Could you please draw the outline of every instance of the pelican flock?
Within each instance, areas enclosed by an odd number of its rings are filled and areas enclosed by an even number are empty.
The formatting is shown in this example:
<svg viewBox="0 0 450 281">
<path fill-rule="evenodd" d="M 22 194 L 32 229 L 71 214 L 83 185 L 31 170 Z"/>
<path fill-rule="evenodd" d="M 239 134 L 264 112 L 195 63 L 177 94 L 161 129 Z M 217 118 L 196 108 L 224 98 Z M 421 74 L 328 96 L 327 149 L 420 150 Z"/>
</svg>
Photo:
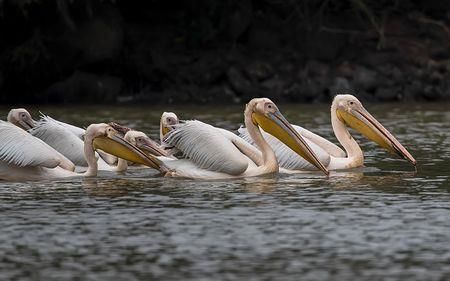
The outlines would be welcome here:
<svg viewBox="0 0 450 281">
<path fill-rule="evenodd" d="M 89 168 L 83 173 L 79 173 L 75 172 L 75 165 L 68 159 L 43 141 L 34 137 L 20 128 L 8 122 L 0 121 L 0 179 L 9 180 L 38 180 L 82 176 L 93 176 L 97 175 L 98 169 L 97 159 L 95 155 L 95 149 L 102 149 L 126 160 L 148 165 L 150 161 L 145 155 L 131 144 L 125 140 L 116 136 L 116 131 L 110 126 L 106 124 L 91 124 L 87 129 L 84 136 L 84 156 Z"/>
<path fill-rule="evenodd" d="M 336 137 L 339 142 L 344 148 L 344 150 L 322 137 L 311 132 L 299 126 L 293 126 L 300 135 L 304 136 L 308 143 L 328 170 L 338 170 L 355 168 L 363 166 L 364 160 L 364 156 L 360 147 L 348 131 L 347 127 L 351 127 L 390 152 L 399 156 L 409 161 L 416 167 L 416 161 L 413 157 L 394 136 L 369 113 L 355 96 L 348 94 L 335 95 L 331 108 L 331 121 L 333 130 Z M 276 153 L 280 166 L 291 172 L 297 171 L 312 170 L 316 168 L 303 158 L 299 156 L 278 140 L 265 133 L 266 138 Z M 239 128 L 239 136 L 251 142 L 250 136 L 247 128 Z"/>
<path fill-rule="evenodd" d="M 356 168 L 364 165 L 364 156 L 360 147 L 349 132 L 348 127 L 357 131 L 389 152 L 400 156 L 416 166 L 416 160 L 396 138 L 367 111 L 356 97 L 348 94 L 336 95 L 331 106 L 331 122 L 334 133 L 343 149 L 326 139 L 302 127 L 290 124 L 275 104 L 269 98 L 255 98 L 248 102 L 244 111 L 243 122 L 245 126 L 238 129 L 237 133 L 205 123 L 199 120 L 180 120 L 174 112 L 164 112 L 161 116 L 159 127 L 159 141 L 153 140 L 145 133 L 114 122 L 91 124 L 85 129 L 57 120 L 41 113 L 40 120 L 35 120 L 25 108 L 11 109 L 7 117 L 7 121 L 0 121 L 0 180 L 22 181 L 52 179 L 83 176 L 96 176 L 99 170 L 115 172 L 124 172 L 131 167 L 136 168 L 152 168 L 167 177 L 175 177 L 199 179 L 225 179 L 257 176 L 276 173 L 314 173 L 318 171 L 328 175 L 329 171 Z"/>
</svg>

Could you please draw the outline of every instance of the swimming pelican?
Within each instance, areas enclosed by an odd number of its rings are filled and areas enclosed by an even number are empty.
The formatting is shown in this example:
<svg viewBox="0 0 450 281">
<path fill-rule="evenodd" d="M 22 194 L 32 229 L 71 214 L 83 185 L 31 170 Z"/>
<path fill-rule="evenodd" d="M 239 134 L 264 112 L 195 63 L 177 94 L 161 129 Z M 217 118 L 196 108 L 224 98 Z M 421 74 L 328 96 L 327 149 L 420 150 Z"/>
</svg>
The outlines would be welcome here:
<svg viewBox="0 0 450 281">
<path fill-rule="evenodd" d="M 160 140 L 161 144 L 163 144 L 165 135 L 170 132 L 173 128 L 173 126 L 180 123 L 178 116 L 175 113 L 171 112 L 164 112 L 161 116 L 160 123 Z"/>
<path fill-rule="evenodd" d="M 41 119 L 40 121 L 35 121 L 27 110 L 23 108 L 17 108 L 15 109 L 11 109 L 8 114 L 7 121 L 25 130 L 29 130 L 36 127 L 41 120 L 47 123 L 54 123 L 64 127 L 71 132 L 80 139 L 83 140 L 85 130 L 67 123 L 56 120 L 47 115 L 41 114 Z"/>
<path fill-rule="evenodd" d="M 176 148 L 168 146 L 164 141 L 164 136 L 173 129 L 173 126 L 179 123 L 179 118 L 175 113 L 171 112 L 163 112 L 163 113 L 160 119 L 160 144 L 153 140 L 143 133 L 141 131 L 138 135 L 137 133 L 129 136 L 131 138 L 138 138 L 138 136 L 146 139 L 146 152 L 147 152 L 155 156 L 163 156 L 170 157 L 177 152 Z M 122 125 L 114 122 L 108 123 L 121 134 L 125 137 L 127 133 L 134 131 L 135 132 L 139 132 L 132 129 Z"/>
<path fill-rule="evenodd" d="M 307 142 L 318 156 L 320 161 L 330 170 L 350 169 L 363 166 L 364 158 L 363 152 L 358 144 L 350 134 L 346 126 L 351 127 L 390 152 L 399 156 L 409 161 L 416 167 L 416 161 L 413 157 L 385 127 L 380 124 L 363 106 L 359 100 L 354 96 L 349 94 L 340 94 L 335 96 L 331 106 L 331 116 L 332 126 L 337 139 L 345 149 L 345 153 L 338 147 L 327 140 L 299 126 L 295 126 L 297 132 L 307 139 Z M 274 150 L 281 167 L 285 168 L 287 172 L 291 172 L 303 170 L 310 170 L 317 169 L 289 148 L 279 141 L 266 133 L 263 133 L 269 143 Z M 247 129 L 242 128 L 238 130 L 242 137 L 251 142 L 249 133 Z"/>
<path fill-rule="evenodd" d="M 41 118 L 39 121 L 35 121 L 27 110 L 23 108 L 19 108 L 15 109 L 11 109 L 8 115 L 8 121 L 27 131 L 32 135 L 40 139 L 62 154 L 75 164 L 76 166 L 87 167 L 88 165 L 84 156 L 84 138 L 85 130 L 81 128 L 56 120 L 47 115 L 41 114 Z M 99 169 L 104 170 L 111 170 L 110 166 L 115 164 L 118 158 L 100 151 L 96 151 L 100 155 L 99 162 Z"/>
<path fill-rule="evenodd" d="M 148 155 L 157 165 L 159 170 L 167 176 L 207 179 L 218 179 L 256 176 L 271 173 L 278 172 L 279 166 L 274 152 L 264 139 L 259 128 L 263 128 L 320 169 L 324 172 L 329 173 L 302 138 L 291 126 L 272 101 L 266 98 L 252 99 L 247 105 L 244 114 L 244 121 L 255 144 L 259 147 L 260 151 L 233 133 L 198 121 L 185 121 L 173 126 L 171 131 L 167 133 L 164 139 L 167 144 L 175 147 L 185 154 L 186 159 L 172 159 L 167 157 Z M 140 149 L 144 147 L 137 145 Z"/>
<path fill-rule="evenodd" d="M 30 114 L 26 109 L 22 108 L 19 108 L 15 109 L 11 109 L 8 114 L 7 119 L 7 121 L 25 130 L 28 130 L 32 128 L 36 125 L 36 121 L 34 121 Z"/>
<path fill-rule="evenodd" d="M 129 129 L 122 138 L 131 144 L 139 148 L 144 147 L 145 152 L 155 156 L 165 156 L 154 141 L 144 133 L 140 131 L 133 130 Z M 118 161 L 116 171 L 126 171 L 128 168 L 128 161 L 127 161 L 119 157 Z M 154 166 L 153 162 L 151 167 L 155 168 L 155 164 Z"/>
<path fill-rule="evenodd" d="M 111 127 L 106 124 L 93 124 L 88 127 L 85 133 L 84 142 L 84 153 L 88 164 L 88 168 L 86 172 L 82 174 L 73 172 L 75 166 L 55 150 L 39 139 L 32 136 L 16 126 L 8 122 L 0 121 L 0 179 L 7 180 L 37 180 L 81 176 L 96 176 L 98 169 L 97 160 L 95 154 L 95 149 L 101 149 L 118 157 L 131 161 L 151 166 L 153 163 L 147 158 L 145 154 L 128 142 L 116 136 L 116 131 Z"/>
</svg>

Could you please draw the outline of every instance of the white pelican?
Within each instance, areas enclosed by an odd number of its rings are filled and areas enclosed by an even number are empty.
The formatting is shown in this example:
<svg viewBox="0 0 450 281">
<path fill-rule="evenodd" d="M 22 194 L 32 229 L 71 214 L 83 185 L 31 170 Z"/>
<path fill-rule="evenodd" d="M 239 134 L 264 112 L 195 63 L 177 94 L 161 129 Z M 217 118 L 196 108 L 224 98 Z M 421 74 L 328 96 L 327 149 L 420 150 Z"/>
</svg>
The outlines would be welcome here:
<svg viewBox="0 0 450 281">
<path fill-rule="evenodd" d="M 178 117 L 175 113 L 171 112 L 165 112 L 161 115 L 160 124 L 160 140 L 161 144 L 163 144 L 165 135 L 171 131 L 174 125 L 179 124 L 179 122 L 180 122 Z"/>
<path fill-rule="evenodd" d="M 26 109 L 22 108 L 19 108 L 15 109 L 11 109 L 8 114 L 7 119 L 7 121 L 25 130 L 28 130 L 32 128 L 36 125 L 36 123 L 33 119 L 30 114 Z"/>
<path fill-rule="evenodd" d="M 340 148 L 323 138 L 299 126 L 294 126 L 300 135 L 306 138 L 313 151 L 318 155 L 320 161 L 325 164 L 328 170 L 335 170 L 355 168 L 363 166 L 364 156 L 362 151 L 358 144 L 350 134 L 346 126 L 348 126 L 358 131 L 362 134 L 390 152 L 396 154 L 409 161 L 416 167 L 416 161 L 413 157 L 397 140 L 390 132 L 386 129 L 363 107 L 361 103 L 355 96 L 348 94 L 340 94 L 335 96 L 331 106 L 331 120 L 333 129 L 337 139 L 345 149 L 345 153 Z M 269 143 L 274 150 L 279 162 L 280 166 L 286 169 L 286 172 L 291 172 L 303 170 L 310 170 L 317 169 L 289 148 L 275 138 L 266 133 L 263 133 Z M 244 128 L 239 128 L 240 136 L 251 142 L 249 132 Z"/>
<path fill-rule="evenodd" d="M 231 132 L 217 128 L 199 121 L 185 121 L 173 126 L 172 130 L 164 137 L 165 142 L 183 152 L 186 159 L 172 159 L 167 157 L 148 155 L 158 166 L 159 170 L 169 176 L 208 179 L 218 179 L 256 176 L 271 173 L 278 172 L 279 166 L 274 152 L 264 139 L 259 128 L 259 126 L 277 138 L 327 174 L 327 170 L 298 133 L 292 127 L 284 117 L 273 102 L 266 98 L 258 98 L 250 101 L 247 105 L 244 113 L 245 123 L 252 138 L 261 151 L 251 145 Z M 146 149 L 138 144 L 140 148 Z"/>
<path fill-rule="evenodd" d="M 85 158 L 83 149 L 84 145 L 83 141 L 84 139 L 85 130 L 81 128 L 56 120 L 41 113 L 41 118 L 39 121 L 35 121 L 27 110 L 22 108 L 17 109 L 11 109 L 8 115 L 8 121 L 27 131 L 34 136 L 40 139 L 65 156 L 77 166 L 83 167 L 87 167 L 87 163 Z M 101 156 L 98 161 L 100 170 L 110 170 L 112 165 L 118 160 L 116 158 L 101 151 L 96 151 Z"/>
<path fill-rule="evenodd" d="M 7 121 L 25 130 L 29 130 L 37 126 L 38 123 L 42 120 L 43 121 L 49 123 L 53 123 L 58 124 L 64 127 L 71 132 L 80 139 L 83 140 L 85 130 L 67 123 L 61 122 L 41 113 L 41 120 L 39 121 L 35 121 L 27 110 L 23 108 L 19 108 L 15 109 L 11 109 L 8 114 Z"/>
<path fill-rule="evenodd" d="M 81 176 L 96 176 L 98 168 L 97 161 L 95 154 L 95 149 L 101 149 L 126 160 L 144 164 L 150 166 L 154 164 L 147 158 L 145 154 L 123 139 L 116 136 L 116 131 L 111 127 L 106 124 L 92 124 L 87 128 L 84 139 L 84 154 L 89 167 L 86 172 L 82 174 L 73 172 L 75 166 L 55 150 L 39 139 L 32 136 L 16 126 L 8 122 L 0 121 L 0 179 L 7 180 L 37 180 Z"/>
<path fill-rule="evenodd" d="M 141 147 L 145 147 L 145 152 L 155 156 L 165 156 L 161 150 L 155 142 L 143 132 L 129 129 L 122 138 L 134 146 L 141 148 Z M 128 167 L 128 162 L 120 157 L 117 164 L 116 171 L 126 171 Z M 157 168 L 152 162 L 151 168 Z M 117 125 L 116 123 L 113 124 Z M 125 127 L 120 126 L 123 128 Z"/>
<path fill-rule="evenodd" d="M 180 122 L 176 114 L 172 112 L 163 112 L 163 113 L 160 119 L 160 144 L 150 138 L 145 134 L 122 125 L 114 122 L 108 123 L 121 134 L 125 137 L 129 132 L 136 132 L 129 135 L 127 140 L 134 144 L 131 139 L 137 138 L 145 138 L 146 144 L 146 152 L 147 152 L 155 156 L 162 156 L 173 157 L 172 155 L 177 152 L 176 148 L 168 146 L 164 141 L 164 136 L 174 128 L 172 127 Z"/>
</svg>

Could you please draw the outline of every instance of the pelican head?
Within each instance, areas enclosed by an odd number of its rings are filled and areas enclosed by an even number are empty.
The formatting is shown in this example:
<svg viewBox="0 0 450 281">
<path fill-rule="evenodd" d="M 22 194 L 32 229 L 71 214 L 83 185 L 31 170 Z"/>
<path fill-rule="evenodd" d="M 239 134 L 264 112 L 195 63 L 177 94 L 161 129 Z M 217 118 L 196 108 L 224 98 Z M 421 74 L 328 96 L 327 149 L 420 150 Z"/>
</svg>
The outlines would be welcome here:
<svg viewBox="0 0 450 281">
<path fill-rule="evenodd" d="M 145 153 L 148 154 L 155 156 L 167 156 L 161 148 L 159 148 L 158 144 L 149 137 L 144 133 L 139 131 L 128 131 L 124 137 L 125 141 L 126 140 L 140 149 Z"/>
<path fill-rule="evenodd" d="M 286 145 L 309 162 L 327 174 L 329 173 L 325 166 L 321 163 L 319 159 L 303 138 L 292 126 L 281 113 L 277 106 L 268 98 L 254 98 L 246 105 L 245 114 L 247 116 L 251 116 L 253 124 L 263 129 L 263 130 L 277 138 Z"/>
<path fill-rule="evenodd" d="M 179 123 L 179 119 L 175 113 L 171 112 L 164 112 L 161 117 L 160 124 L 160 132 L 162 137 L 166 135 L 172 128 L 172 126 L 177 124 Z"/>
<path fill-rule="evenodd" d="M 413 157 L 399 141 L 380 123 L 365 109 L 361 103 L 355 96 L 348 94 L 340 94 L 335 96 L 331 108 L 336 111 L 336 114 L 339 120 L 348 126 L 356 130 L 365 136 L 390 152 L 396 154 L 412 163 L 415 167 L 417 163 Z"/>
<path fill-rule="evenodd" d="M 140 131 L 129 131 L 125 134 L 124 139 L 129 142 L 135 146 L 137 146 L 138 143 L 142 143 L 145 141 L 143 140 L 149 137 L 144 133 Z"/>
<path fill-rule="evenodd" d="M 26 109 L 22 108 L 18 108 L 16 109 L 11 109 L 7 117 L 8 122 L 9 122 L 25 130 L 28 130 L 36 126 L 36 123 L 32 118 L 30 114 Z"/>
<path fill-rule="evenodd" d="M 137 163 L 145 165 L 153 165 L 152 161 L 140 150 L 132 144 L 126 140 L 120 137 L 118 132 L 114 128 L 109 125 L 104 123 L 98 124 L 91 124 L 86 130 L 85 138 L 85 142 L 92 141 L 92 145 L 94 149 L 99 149 L 107 153 L 111 154 L 128 161 Z"/>
</svg>

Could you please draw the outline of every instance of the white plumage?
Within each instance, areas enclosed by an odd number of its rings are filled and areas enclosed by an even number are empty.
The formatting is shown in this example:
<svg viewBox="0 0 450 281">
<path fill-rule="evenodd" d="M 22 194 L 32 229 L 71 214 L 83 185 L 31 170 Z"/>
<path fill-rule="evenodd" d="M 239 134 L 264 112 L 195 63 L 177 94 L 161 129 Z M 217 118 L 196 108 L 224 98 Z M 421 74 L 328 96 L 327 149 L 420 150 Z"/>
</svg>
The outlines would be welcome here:
<svg viewBox="0 0 450 281">
<path fill-rule="evenodd" d="M 293 126 L 298 133 L 303 137 L 328 170 L 337 170 L 354 168 L 363 166 L 364 162 L 364 155 L 359 145 L 350 134 L 347 127 L 351 127 L 360 132 L 368 138 L 373 140 L 389 151 L 400 155 L 409 161 L 414 165 L 417 163 L 411 154 L 364 108 L 359 100 L 352 95 L 346 94 L 340 94 L 335 96 L 330 109 L 332 127 L 336 138 L 345 150 L 345 151 L 329 141 L 299 126 Z M 278 140 L 265 133 L 263 133 L 267 141 L 274 150 L 280 165 L 283 169 L 283 172 L 290 170 L 289 172 L 314 169 L 312 165 L 308 163 Z M 245 128 L 240 128 L 239 133 L 244 139 L 251 141 L 248 133 Z"/>
<path fill-rule="evenodd" d="M 69 160 L 39 139 L 32 136 L 20 128 L 8 122 L 0 121 L 0 179 L 15 180 L 20 180 L 27 179 L 29 180 L 68 176 L 74 173 L 68 170 L 73 170 L 74 166 Z"/>
<path fill-rule="evenodd" d="M 41 118 L 39 121 L 39 122 L 54 123 L 58 124 L 61 126 L 62 126 L 71 132 L 80 139 L 83 140 L 84 138 L 85 130 L 83 129 L 72 125 L 52 118 L 52 117 L 45 115 L 41 113 Z"/>
<path fill-rule="evenodd" d="M 42 114 L 40 120 L 36 122 L 37 126 L 29 130 L 30 134 L 40 139 L 73 162 L 76 166 L 83 167 L 87 167 L 88 165 L 85 158 L 84 151 L 84 138 L 85 130 L 80 128 L 54 119 L 46 115 Z M 98 159 L 98 166 L 99 170 L 111 171 L 113 168 L 101 158 L 100 159 L 96 151 L 95 155 Z M 81 171 L 85 169 L 76 168 Z"/>
<path fill-rule="evenodd" d="M 62 156 L 42 141 L 28 134 L 27 132 L 8 122 L 0 121 L 0 160 L 4 162 L 22 167 L 29 166 L 42 166 L 52 168 L 58 166 L 62 160 Z"/>
<path fill-rule="evenodd" d="M 97 144 L 104 149 L 117 152 L 128 161 L 139 157 L 144 161 L 146 160 L 133 145 L 122 139 L 116 137 L 114 129 L 104 123 L 96 124 L 91 124 L 86 131 L 86 137 L 84 143 L 84 155 L 88 164 L 88 168 L 85 173 L 80 174 L 73 171 L 75 167 L 73 163 L 43 141 L 29 134 L 22 129 L 8 122 L 0 121 L 0 180 L 37 180 L 58 178 L 80 176 L 95 176 L 98 171 L 98 160 L 95 154 L 95 150 L 94 146 L 97 139 L 103 139 L 103 143 Z M 118 149 L 114 147 L 114 142 L 122 147 Z M 109 139 L 109 143 L 104 141 L 105 137 Z M 128 152 L 122 150 L 127 148 Z M 111 144 L 113 148 L 109 148 Z"/>
<path fill-rule="evenodd" d="M 187 121 L 173 126 L 174 130 L 168 133 L 164 139 L 167 144 L 176 148 L 183 152 L 184 156 L 198 167 L 209 171 L 229 174 L 230 175 L 237 175 L 241 174 L 248 168 L 250 160 L 246 157 L 242 157 L 243 155 L 230 139 L 224 136 L 219 129 L 199 121 Z"/>
<path fill-rule="evenodd" d="M 317 168 L 296 153 L 283 143 L 276 138 L 269 134 L 265 132 L 261 129 L 262 134 L 269 145 L 271 146 L 275 153 L 279 163 L 280 167 L 291 170 L 317 170 Z M 305 134 L 306 129 L 296 125 L 292 125 L 297 132 L 302 135 L 307 143 L 318 157 L 321 162 L 327 167 L 330 162 L 330 154 L 317 144 L 307 137 L 314 133 L 307 131 L 311 134 Z M 238 131 L 240 136 L 249 143 L 254 144 L 250 137 L 246 128 L 241 127 Z M 316 135 L 317 137 L 321 137 Z"/>
<path fill-rule="evenodd" d="M 37 122 L 37 126 L 33 128 L 29 131 L 33 136 L 40 139 L 65 156 L 72 161 L 75 165 L 80 166 L 88 166 L 83 152 L 84 144 L 82 140 L 70 130 L 70 127 L 62 125 L 61 123 L 47 116 L 43 116 L 43 118 Z M 84 136 L 84 129 L 83 134 Z"/>
<path fill-rule="evenodd" d="M 165 135 L 164 140 L 168 145 L 175 147 L 183 153 L 186 158 L 179 160 L 163 157 L 148 156 L 166 176 L 176 176 L 207 179 L 220 179 L 242 177 L 250 177 L 278 172 L 279 168 L 275 153 L 266 140 L 261 131 L 260 125 L 270 129 L 277 128 L 285 132 L 284 134 L 274 130 L 273 134 L 301 152 L 311 155 L 311 161 L 317 165 L 323 172 L 328 172 L 299 135 L 292 132 L 294 130 L 284 118 L 274 103 L 266 98 L 254 98 L 247 104 L 244 113 L 244 122 L 250 134 L 253 143 L 258 146 L 259 150 L 244 140 L 232 133 L 223 129 L 217 128 L 199 121 L 187 121 L 171 126 L 172 130 Z M 281 124 L 270 120 L 280 120 Z M 255 122 L 253 117 L 257 119 Z"/>
</svg>

